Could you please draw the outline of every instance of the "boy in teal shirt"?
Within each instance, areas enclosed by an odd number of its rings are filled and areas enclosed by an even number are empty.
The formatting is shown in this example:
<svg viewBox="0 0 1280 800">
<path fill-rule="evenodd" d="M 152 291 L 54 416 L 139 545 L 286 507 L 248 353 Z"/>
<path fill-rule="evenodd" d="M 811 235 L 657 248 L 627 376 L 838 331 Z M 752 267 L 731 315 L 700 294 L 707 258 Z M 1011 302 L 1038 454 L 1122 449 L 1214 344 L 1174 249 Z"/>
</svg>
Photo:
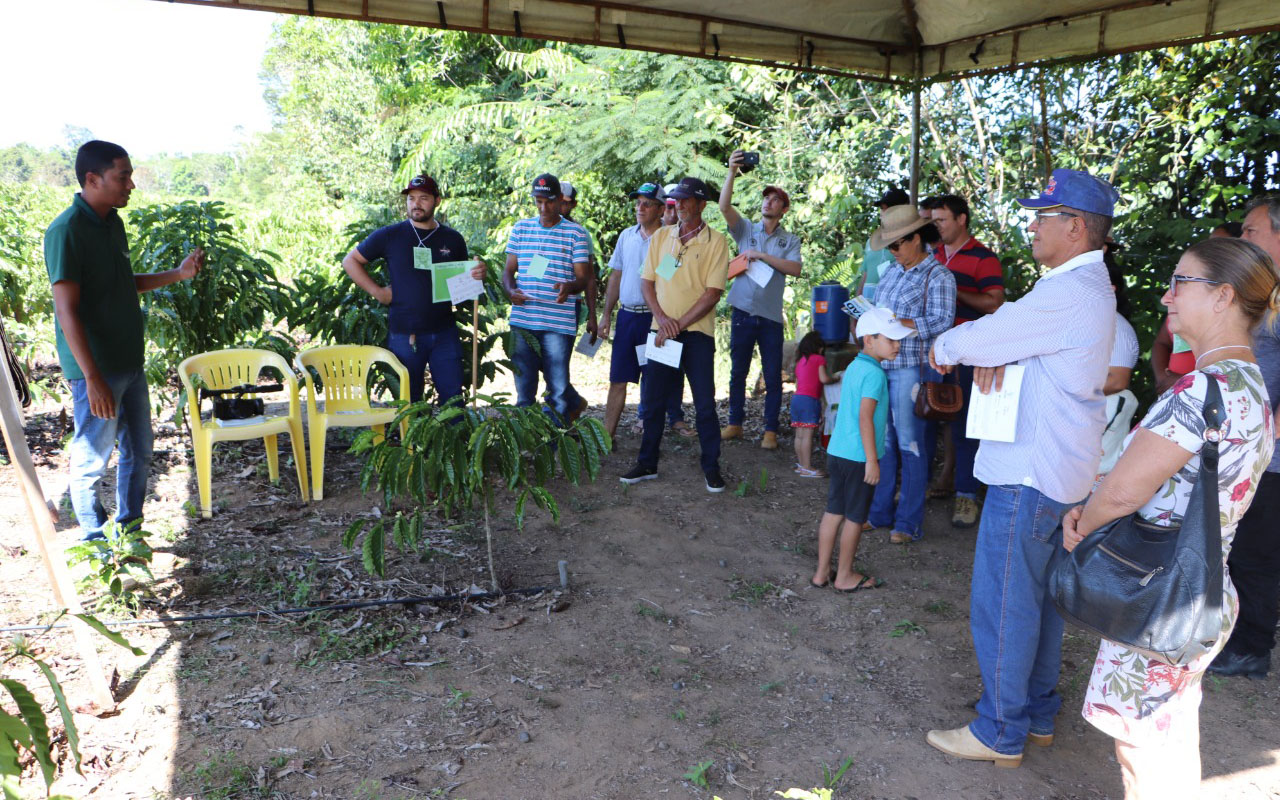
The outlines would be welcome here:
<svg viewBox="0 0 1280 800">
<path fill-rule="evenodd" d="M 853 572 L 853 563 L 874 491 L 880 479 L 879 460 L 884 454 L 889 401 L 887 377 L 879 362 L 897 357 L 902 339 L 915 335 L 916 331 L 901 324 L 888 309 L 875 308 L 866 312 L 858 319 L 855 332 L 863 348 L 843 375 L 839 409 L 828 449 L 828 469 L 830 480 L 826 510 L 820 521 L 817 571 L 810 582 L 815 588 L 831 584 L 837 591 L 850 592 L 875 587 L 878 583 L 874 577 Z M 831 560 L 838 529 L 841 536 L 836 576 L 831 580 Z"/>
</svg>

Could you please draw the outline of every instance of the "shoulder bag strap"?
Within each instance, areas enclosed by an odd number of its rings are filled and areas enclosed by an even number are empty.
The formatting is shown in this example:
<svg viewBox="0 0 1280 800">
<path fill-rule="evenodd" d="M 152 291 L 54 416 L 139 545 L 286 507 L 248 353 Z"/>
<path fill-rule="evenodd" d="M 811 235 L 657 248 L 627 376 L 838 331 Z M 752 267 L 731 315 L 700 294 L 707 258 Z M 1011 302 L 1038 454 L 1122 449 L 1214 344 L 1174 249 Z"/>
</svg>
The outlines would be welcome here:
<svg viewBox="0 0 1280 800">
<path fill-rule="evenodd" d="M 1198 493 L 1202 514 L 1200 520 L 1206 564 L 1210 565 L 1205 602 L 1206 618 L 1220 620 L 1223 589 L 1222 580 L 1222 548 L 1219 503 L 1218 465 L 1221 428 L 1225 421 L 1224 401 L 1215 375 L 1205 372 L 1208 382 L 1202 414 L 1206 423 L 1205 440 L 1200 452 L 1201 460 L 1200 471 L 1189 507 L 1197 499 L 1194 495 Z"/>
</svg>

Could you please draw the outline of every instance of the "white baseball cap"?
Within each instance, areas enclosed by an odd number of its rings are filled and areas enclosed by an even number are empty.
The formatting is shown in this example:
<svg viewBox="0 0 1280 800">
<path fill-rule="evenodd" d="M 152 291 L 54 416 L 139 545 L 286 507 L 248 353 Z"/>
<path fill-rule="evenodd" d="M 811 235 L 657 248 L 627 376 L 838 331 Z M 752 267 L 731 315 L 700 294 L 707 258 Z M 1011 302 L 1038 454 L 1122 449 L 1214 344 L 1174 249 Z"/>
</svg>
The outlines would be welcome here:
<svg viewBox="0 0 1280 800">
<path fill-rule="evenodd" d="M 856 327 L 856 336 L 860 338 L 864 336 L 879 334 L 884 335 L 891 339 L 900 340 L 916 335 L 917 331 L 902 324 L 890 310 L 880 307 L 876 307 L 864 313 L 859 317 Z"/>
<path fill-rule="evenodd" d="M 677 188 L 678 184 L 673 183 L 671 184 L 667 184 L 663 189 L 664 202 L 668 205 L 676 205 L 676 199 L 669 195 Z"/>
</svg>

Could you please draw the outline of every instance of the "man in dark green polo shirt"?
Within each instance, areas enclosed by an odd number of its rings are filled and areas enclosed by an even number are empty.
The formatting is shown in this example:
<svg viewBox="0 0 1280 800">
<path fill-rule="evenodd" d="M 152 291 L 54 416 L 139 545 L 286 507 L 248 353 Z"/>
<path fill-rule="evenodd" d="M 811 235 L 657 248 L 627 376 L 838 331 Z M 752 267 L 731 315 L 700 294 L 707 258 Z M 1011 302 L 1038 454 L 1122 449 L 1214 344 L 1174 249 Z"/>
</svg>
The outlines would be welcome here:
<svg viewBox="0 0 1280 800">
<path fill-rule="evenodd" d="M 45 233 L 44 255 L 54 297 L 57 347 L 61 368 L 72 390 L 75 430 L 70 447 L 71 501 L 85 539 L 103 538 L 108 519 L 97 491 L 115 445 L 120 449 L 116 486 L 116 522 L 122 526 L 141 520 L 152 450 L 150 403 L 143 369 L 144 321 L 138 295 L 195 276 L 204 264 L 204 253 L 200 248 L 187 255 L 177 268 L 161 273 L 133 274 L 124 227 L 117 210 L 126 206 L 133 187 L 132 166 L 126 150 L 115 144 L 94 140 L 81 145 L 76 157 L 76 175 L 82 191 L 75 195 L 72 205 L 56 218 Z"/>
</svg>

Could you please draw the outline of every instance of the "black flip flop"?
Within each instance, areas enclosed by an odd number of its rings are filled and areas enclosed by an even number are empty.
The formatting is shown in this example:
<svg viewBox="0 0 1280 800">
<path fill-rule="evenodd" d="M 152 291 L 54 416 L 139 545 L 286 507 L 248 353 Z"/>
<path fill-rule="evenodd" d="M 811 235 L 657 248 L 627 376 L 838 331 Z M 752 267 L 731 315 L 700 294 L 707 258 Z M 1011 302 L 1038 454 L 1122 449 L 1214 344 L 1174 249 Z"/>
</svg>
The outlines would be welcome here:
<svg viewBox="0 0 1280 800">
<path fill-rule="evenodd" d="M 853 593 L 864 590 L 876 589 L 883 586 L 883 582 L 869 575 L 864 575 L 863 579 L 858 582 L 854 587 L 846 589 L 841 589 L 833 587 L 837 592 L 844 593 Z"/>
</svg>

